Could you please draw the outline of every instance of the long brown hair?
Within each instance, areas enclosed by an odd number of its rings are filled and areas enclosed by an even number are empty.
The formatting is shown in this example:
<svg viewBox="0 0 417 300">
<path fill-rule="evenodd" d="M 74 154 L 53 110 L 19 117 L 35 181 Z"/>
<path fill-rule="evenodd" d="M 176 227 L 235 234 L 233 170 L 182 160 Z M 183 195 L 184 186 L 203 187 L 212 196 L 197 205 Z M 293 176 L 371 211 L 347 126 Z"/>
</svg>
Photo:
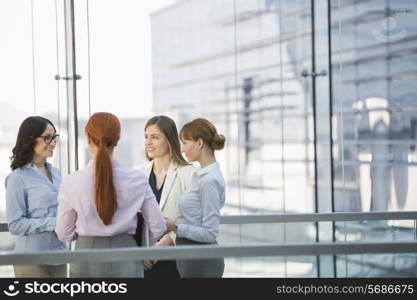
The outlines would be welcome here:
<svg viewBox="0 0 417 300">
<path fill-rule="evenodd" d="M 113 179 L 113 172 L 111 158 L 111 152 L 118 142 L 120 138 L 120 123 L 117 117 L 110 113 L 101 112 L 94 114 L 90 117 L 85 129 L 85 133 L 91 142 L 98 146 L 98 151 L 95 158 L 95 202 L 97 211 L 104 224 L 107 225 L 111 224 L 112 218 L 117 208 L 117 197 Z"/>
<path fill-rule="evenodd" d="M 182 157 L 180 143 L 177 128 L 175 122 L 170 118 L 161 114 L 160 116 L 155 116 L 148 120 L 145 126 L 145 130 L 152 125 L 156 125 L 158 128 L 164 135 L 167 141 L 170 154 L 170 158 L 179 166 L 185 166 L 190 164 Z M 145 150 L 146 159 L 152 160 L 148 155 Z"/>
<path fill-rule="evenodd" d="M 191 140 L 196 141 L 200 138 L 207 144 L 212 151 L 216 150 L 220 150 L 224 148 L 225 142 L 225 138 L 222 134 L 218 134 L 215 126 L 209 121 L 203 118 L 197 118 L 192 121 L 184 125 L 180 131 L 180 138 L 182 141 L 187 140 Z"/>
</svg>

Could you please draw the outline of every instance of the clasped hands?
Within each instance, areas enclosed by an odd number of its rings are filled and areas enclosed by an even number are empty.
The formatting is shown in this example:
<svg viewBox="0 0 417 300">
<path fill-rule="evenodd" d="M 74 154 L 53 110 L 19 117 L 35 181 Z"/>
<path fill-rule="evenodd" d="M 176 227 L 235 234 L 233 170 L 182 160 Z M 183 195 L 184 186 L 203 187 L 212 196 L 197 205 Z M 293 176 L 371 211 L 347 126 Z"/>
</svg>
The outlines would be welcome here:
<svg viewBox="0 0 417 300">
<path fill-rule="evenodd" d="M 166 235 L 168 233 L 172 231 L 176 231 L 177 227 L 176 223 L 172 220 L 168 218 L 164 217 L 166 223 L 167 229 L 164 236 L 156 243 L 151 247 L 159 247 L 170 246 L 174 245 L 174 243 L 170 236 Z M 146 270 L 150 270 L 157 262 L 157 260 L 147 260 L 143 263 L 145 271 Z"/>
</svg>

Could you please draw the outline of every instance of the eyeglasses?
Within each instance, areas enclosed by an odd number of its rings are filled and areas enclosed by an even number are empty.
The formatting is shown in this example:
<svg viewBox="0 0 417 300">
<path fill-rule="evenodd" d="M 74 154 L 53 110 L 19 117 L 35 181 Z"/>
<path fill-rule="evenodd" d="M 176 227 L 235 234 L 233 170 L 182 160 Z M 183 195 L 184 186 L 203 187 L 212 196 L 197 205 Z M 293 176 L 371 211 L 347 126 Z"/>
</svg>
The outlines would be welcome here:
<svg viewBox="0 0 417 300">
<path fill-rule="evenodd" d="M 59 134 L 54 134 L 56 135 L 51 135 L 39 136 L 41 139 L 42 137 L 45 143 L 46 144 L 50 144 L 53 140 L 55 143 L 58 139 L 59 138 Z"/>
</svg>

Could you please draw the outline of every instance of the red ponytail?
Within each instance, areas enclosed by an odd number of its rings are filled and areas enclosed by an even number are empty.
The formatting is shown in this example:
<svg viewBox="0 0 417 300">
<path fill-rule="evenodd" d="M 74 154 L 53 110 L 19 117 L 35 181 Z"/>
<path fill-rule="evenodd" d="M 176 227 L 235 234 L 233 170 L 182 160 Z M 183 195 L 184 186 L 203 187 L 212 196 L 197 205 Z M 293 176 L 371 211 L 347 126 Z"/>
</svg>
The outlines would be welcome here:
<svg viewBox="0 0 417 300">
<path fill-rule="evenodd" d="M 110 152 L 116 146 L 120 136 L 120 123 L 117 117 L 109 113 L 95 113 L 90 118 L 85 129 L 86 134 L 92 143 L 99 147 L 95 159 L 95 202 L 97 211 L 104 224 L 107 225 L 111 224 L 112 218 L 117 208 L 117 197 L 113 179 L 113 172 Z"/>
</svg>

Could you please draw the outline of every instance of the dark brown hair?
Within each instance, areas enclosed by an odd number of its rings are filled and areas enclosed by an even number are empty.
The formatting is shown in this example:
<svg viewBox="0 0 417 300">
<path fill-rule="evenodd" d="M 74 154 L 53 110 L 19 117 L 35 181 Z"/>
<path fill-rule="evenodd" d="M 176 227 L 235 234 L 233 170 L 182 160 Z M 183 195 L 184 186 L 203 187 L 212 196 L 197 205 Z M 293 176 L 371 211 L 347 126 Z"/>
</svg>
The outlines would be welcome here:
<svg viewBox="0 0 417 300">
<path fill-rule="evenodd" d="M 120 138 L 120 123 L 117 117 L 110 113 L 101 112 L 94 114 L 90 117 L 85 129 L 85 132 L 91 142 L 98 146 L 98 152 L 95 158 L 95 202 L 97 211 L 104 224 L 107 225 L 111 224 L 112 218 L 117 208 L 117 197 L 113 179 L 113 172 L 110 152 L 117 144 Z"/>
<path fill-rule="evenodd" d="M 160 116 L 155 116 L 148 120 L 145 126 L 145 130 L 152 125 L 156 125 L 163 134 L 168 142 L 168 145 L 171 159 L 179 166 L 185 166 L 190 164 L 182 157 L 180 143 L 177 128 L 175 122 L 170 118 L 161 114 Z M 148 155 L 145 150 L 146 159 L 152 160 Z"/>
<path fill-rule="evenodd" d="M 182 141 L 187 140 L 191 140 L 196 141 L 200 138 L 209 146 L 212 151 L 216 150 L 220 150 L 224 148 L 225 142 L 225 137 L 222 135 L 217 133 L 217 131 L 215 127 L 212 123 L 205 119 L 201 118 L 197 118 L 183 126 L 180 132 L 180 138 Z"/>
<path fill-rule="evenodd" d="M 51 121 L 43 117 L 39 116 L 30 116 L 24 120 L 20 126 L 17 137 L 16 143 L 12 150 L 13 155 L 10 157 L 11 161 L 11 166 L 10 166 L 12 170 L 22 167 L 33 160 L 34 150 L 36 143 L 35 139 L 42 135 L 46 128 L 49 123 L 53 128 L 56 133 L 56 129 Z"/>
</svg>

